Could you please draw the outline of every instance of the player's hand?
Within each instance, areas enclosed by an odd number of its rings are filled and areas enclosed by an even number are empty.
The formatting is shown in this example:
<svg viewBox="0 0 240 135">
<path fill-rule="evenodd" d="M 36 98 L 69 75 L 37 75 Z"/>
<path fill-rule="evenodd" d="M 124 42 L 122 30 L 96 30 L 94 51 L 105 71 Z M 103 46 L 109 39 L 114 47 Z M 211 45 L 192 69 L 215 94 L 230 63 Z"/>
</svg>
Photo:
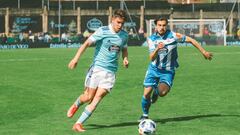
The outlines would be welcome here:
<svg viewBox="0 0 240 135">
<path fill-rule="evenodd" d="M 75 59 L 73 59 L 69 62 L 68 67 L 70 69 L 74 69 L 77 65 L 78 61 Z"/>
<path fill-rule="evenodd" d="M 123 62 L 123 66 L 126 68 L 128 68 L 129 64 L 129 62 L 127 58 L 124 58 Z"/>
<path fill-rule="evenodd" d="M 204 58 L 208 60 L 212 60 L 213 54 L 209 52 L 205 51 L 203 53 Z"/>
<path fill-rule="evenodd" d="M 160 42 L 158 45 L 158 50 L 164 48 L 164 46 L 165 46 L 163 42 Z"/>
</svg>

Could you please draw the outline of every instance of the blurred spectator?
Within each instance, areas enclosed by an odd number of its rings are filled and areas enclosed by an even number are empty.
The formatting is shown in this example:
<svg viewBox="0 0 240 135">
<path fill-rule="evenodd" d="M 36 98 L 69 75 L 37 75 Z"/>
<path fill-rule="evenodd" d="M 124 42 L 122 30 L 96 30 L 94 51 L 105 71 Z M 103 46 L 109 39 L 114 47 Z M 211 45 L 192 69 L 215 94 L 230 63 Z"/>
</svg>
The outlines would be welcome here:
<svg viewBox="0 0 240 135">
<path fill-rule="evenodd" d="M 22 32 L 20 32 L 18 37 L 20 42 L 23 42 L 24 37 Z"/>
<path fill-rule="evenodd" d="M 130 28 L 129 32 L 129 36 L 130 34 L 132 37 L 133 33 L 134 33 L 132 28 Z"/>
<path fill-rule="evenodd" d="M 39 41 L 41 42 L 44 41 L 44 37 L 43 33 L 39 32 L 37 35 L 38 42 Z"/>
<path fill-rule="evenodd" d="M 3 34 L 0 33 L 0 43 L 2 43 L 3 39 Z"/>
<path fill-rule="evenodd" d="M 136 33 L 134 33 L 133 28 L 130 28 L 129 32 L 128 35 L 129 33 L 129 38 L 132 39 L 136 38 L 137 34 L 136 36 Z"/>
<path fill-rule="evenodd" d="M 48 34 L 50 33 L 45 33 L 44 38 L 44 42 L 48 42 L 47 43 L 51 41 L 52 39 L 52 37 Z"/>
<path fill-rule="evenodd" d="M 29 36 L 33 35 L 32 34 L 32 31 L 30 29 L 28 32 Z"/>
<path fill-rule="evenodd" d="M 8 38 L 6 34 L 3 34 L 2 41 L 2 43 L 7 43 Z"/>
<path fill-rule="evenodd" d="M 189 36 L 193 38 L 195 38 L 195 36 L 193 30 L 194 29 L 190 29 Z"/>
<path fill-rule="evenodd" d="M 87 30 L 89 29 L 86 29 L 83 34 L 84 39 L 85 38 L 88 38 L 90 35 L 89 31 Z"/>
<path fill-rule="evenodd" d="M 31 30 L 29 30 L 28 35 L 29 41 L 34 42 L 34 35 Z"/>
<path fill-rule="evenodd" d="M 78 39 L 80 43 L 83 43 L 84 41 L 84 37 L 82 33 L 80 33 L 82 32 L 78 33 Z"/>
<path fill-rule="evenodd" d="M 61 41 L 64 42 L 68 42 L 68 37 L 66 33 L 64 31 L 61 36 Z"/>
<path fill-rule="evenodd" d="M 139 34 L 140 39 L 145 39 L 144 35 L 144 31 L 143 28 L 140 28 L 138 32 Z"/>
<path fill-rule="evenodd" d="M 240 40 L 240 28 L 238 28 L 237 33 L 237 39 Z"/>
<path fill-rule="evenodd" d="M 204 40 L 206 44 L 208 44 L 210 39 L 210 35 L 209 31 L 207 27 L 204 27 L 203 32 L 203 40 Z"/>
<path fill-rule="evenodd" d="M 209 39 L 210 38 L 210 34 L 208 28 L 206 27 L 204 27 L 203 34 L 203 38 Z"/>
<path fill-rule="evenodd" d="M 35 40 L 35 38 L 33 34 L 29 36 L 29 40 L 32 42 L 36 41 Z"/>
</svg>

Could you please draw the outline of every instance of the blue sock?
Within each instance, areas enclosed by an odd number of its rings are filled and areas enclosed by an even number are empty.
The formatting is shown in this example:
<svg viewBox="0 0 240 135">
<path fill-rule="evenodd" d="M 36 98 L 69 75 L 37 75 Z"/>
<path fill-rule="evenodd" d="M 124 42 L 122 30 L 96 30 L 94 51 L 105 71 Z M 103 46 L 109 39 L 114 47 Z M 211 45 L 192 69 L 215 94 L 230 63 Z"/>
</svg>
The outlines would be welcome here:
<svg viewBox="0 0 240 135">
<path fill-rule="evenodd" d="M 151 100 L 149 99 L 145 99 L 143 96 L 142 98 L 142 103 L 141 101 L 142 107 L 143 115 L 148 116 L 150 105 L 151 107 Z"/>
<path fill-rule="evenodd" d="M 81 103 L 80 98 L 79 96 L 74 103 L 77 107 L 80 107 Z"/>
<path fill-rule="evenodd" d="M 153 88 L 154 92 L 153 90 L 154 94 L 155 94 L 159 96 L 159 91 L 158 87 L 155 87 Z"/>
<path fill-rule="evenodd" d="M 79 118 L 76 123 L 81 123 L 82 124 L 91 116 L 92 112 L 89 111 L 85 108 L 84 112 L 83 112 Z"/>
</svg>

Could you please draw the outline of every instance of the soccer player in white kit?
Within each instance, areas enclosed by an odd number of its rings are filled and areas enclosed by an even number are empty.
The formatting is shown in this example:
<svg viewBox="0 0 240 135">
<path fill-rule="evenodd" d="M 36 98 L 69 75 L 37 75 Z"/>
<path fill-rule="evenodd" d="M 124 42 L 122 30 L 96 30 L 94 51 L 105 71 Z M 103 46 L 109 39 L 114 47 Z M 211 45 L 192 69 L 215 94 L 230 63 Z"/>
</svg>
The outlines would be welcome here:
<svg viewBox="0 0 240 135">
<path fill-rule="evenodd" d="M 118 61 L 120 53 L 122 51 L 123 65 L 127 68 L 129 64 L 128 57 L 127 43 L 128 39 L 128 33 L 121 29 L 122 28 L 126 19 L 126 15 L 125 11 L 119 9 L 114 12 L 111 23 L 107 26 L 101 27 L 92 34 L 84 43 L 78 50 L 74 58 L 70 62 L 68 66 L 70 69 L 74 69 L 77 65 L 78 61 L 83 53 L 89 45 L 95 44 L 96 46 L 94 57 L 90 68 L 86 76 L 85 83 L 85 90 L 83 94 L 81 94 L 70 108 L 67 113 L 67 117 L 71 118 L 82 104 L 86 103 L 89 102 L 89 103 L 85 108 L 81 115 L 75 124 L 72 129 L 78 132 L 82 132 L 86 130 L 83 127 L 83 123 L 89 118 L 96 108 L 97 106 L 103 98 L 105 96 L 110 92 L 113 87 L 115 83 L 115 74 L 118 68 Z"/>
</svg>

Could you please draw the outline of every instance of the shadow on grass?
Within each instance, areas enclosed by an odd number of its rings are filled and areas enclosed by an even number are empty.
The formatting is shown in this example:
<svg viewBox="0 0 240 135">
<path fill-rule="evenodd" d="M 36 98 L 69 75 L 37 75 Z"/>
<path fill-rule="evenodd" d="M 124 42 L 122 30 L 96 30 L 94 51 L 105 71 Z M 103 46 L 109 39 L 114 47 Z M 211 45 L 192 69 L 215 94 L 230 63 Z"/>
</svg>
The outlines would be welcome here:
<svg viewBox="0 0 240 135">
<path fill-rule="evenodd" d="M 198 119 L 210 118 L 223 117 L 240 117 L 240 115 L 230 115 L 214 114 L 209 114 L 205 115 L 200 115 L 190 116 L 176 117 L 172 118 L 158 119 L 152 119 L 157 123 L 159 123 L 164 124 L 170 122 L 175 122 L 188 121 Z M 138 122 L 137 121 L 137 120 L 133 122 L 124 122 L 115 124 L 107 125 L 93 124 L 89 124 L 86 126 L 92 126 L 87 129 L 93 129 L 106 128 L 123 127 L 132 126 L 136 126 L 140 123 Z"/>
</svg>

